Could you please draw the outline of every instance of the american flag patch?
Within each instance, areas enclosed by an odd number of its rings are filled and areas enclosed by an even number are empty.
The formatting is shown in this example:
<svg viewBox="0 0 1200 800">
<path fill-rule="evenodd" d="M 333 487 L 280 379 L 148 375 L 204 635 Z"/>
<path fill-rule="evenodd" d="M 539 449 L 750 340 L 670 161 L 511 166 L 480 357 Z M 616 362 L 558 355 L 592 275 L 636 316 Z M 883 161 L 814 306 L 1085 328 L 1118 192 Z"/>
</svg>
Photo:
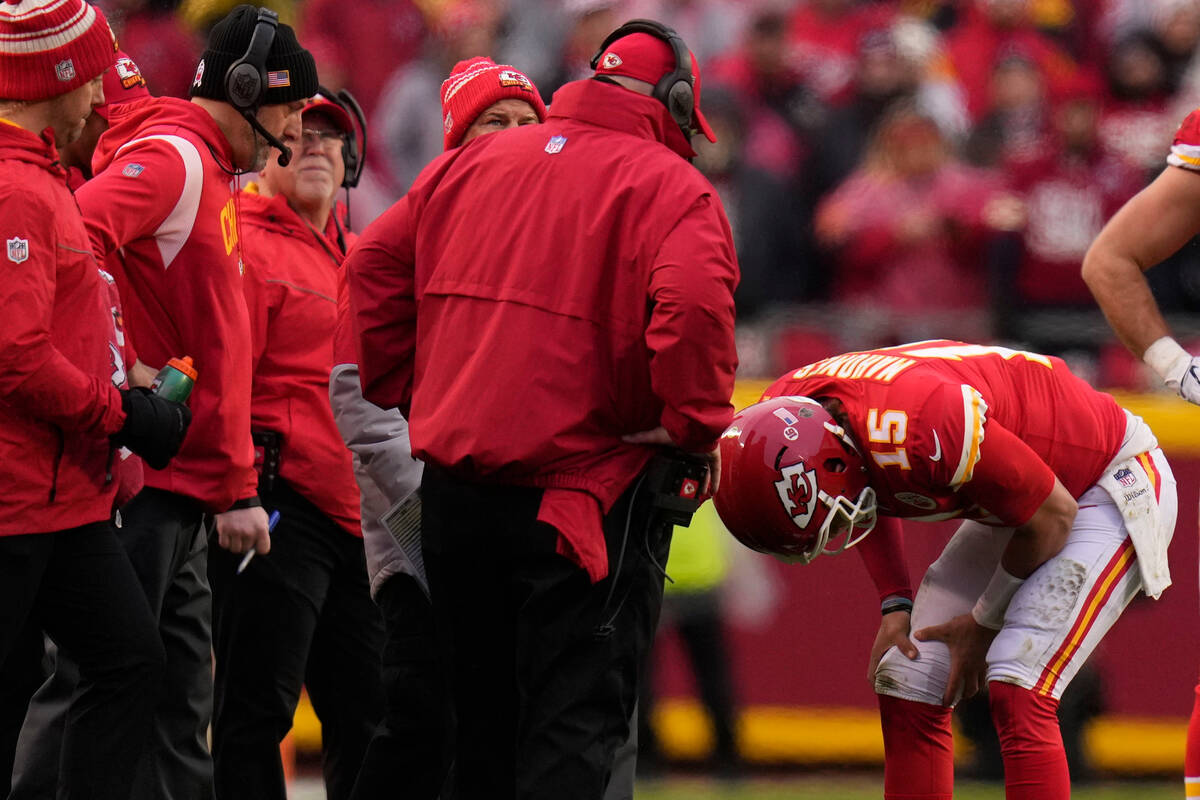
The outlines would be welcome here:
<svg viewBox="0 0 1200 800">
<path fill-rule="evenodd" d="M 288 70 L 279 70 L 277 71 L 269 71 L 267 74 L 267 87 L 270 88 L 290 87 L 290 74 Z"/>
</svg>

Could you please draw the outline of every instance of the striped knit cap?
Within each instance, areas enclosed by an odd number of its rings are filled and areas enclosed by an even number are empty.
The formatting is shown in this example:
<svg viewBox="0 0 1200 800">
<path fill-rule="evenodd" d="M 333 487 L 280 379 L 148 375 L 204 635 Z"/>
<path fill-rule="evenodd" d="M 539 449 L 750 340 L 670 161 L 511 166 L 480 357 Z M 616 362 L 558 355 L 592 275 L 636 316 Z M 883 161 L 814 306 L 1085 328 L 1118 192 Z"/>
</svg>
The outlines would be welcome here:
<svg viewBox="0 0 1200 800">
<path fill-rule="evenodd" d="M 536 87 L 524 73 L 509 65 L 499 65 L 484 56 L 458 62 L 441 86 L 441 98 L 443 117 L 444 149 L 448 150 L 460 145 L 467 131 L 483 111 L 500 100 L 511 98 L 525 101 L 532 106 L 540 121 L 545 121 L 546 108 Z"/>
<path fill-rule="evenodd" d="M 81 0 L 3 0 L 0 4 L 0 100 L 41 101 L 67 93 L 87 83 L 114 65 L 116 46 L 114 37 L 101 10 Z"/>
</svg>

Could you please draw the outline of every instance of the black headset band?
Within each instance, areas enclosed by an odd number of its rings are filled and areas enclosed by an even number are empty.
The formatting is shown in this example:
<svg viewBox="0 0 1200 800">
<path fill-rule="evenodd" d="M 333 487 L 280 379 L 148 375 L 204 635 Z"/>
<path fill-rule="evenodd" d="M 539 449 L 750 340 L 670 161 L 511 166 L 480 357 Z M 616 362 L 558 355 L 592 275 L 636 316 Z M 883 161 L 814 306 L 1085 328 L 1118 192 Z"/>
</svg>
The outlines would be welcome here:
<svg viewBox="0 0 1200 800">
<path fill-rule="evenodd" d="M 601 58 L 610 46 L 618 40 L 635 33 L 644 33 L 665 42 L 672 49 L 675 65 L 673 70 L 660 78 L 653 88 L 652 96 L 666 106 L 675 116 L 670 99 L 671 89 L 682 80 L 690 88 L 694 88 L 694 78 L 690 51 L 680 35 L 671 28 L 656 20 L 642 19 L 631 19 L 609 34 L 591 60 L 590 65 L 593 70 L 597 69 Z M 694 112 L 694 108 L 689 111 L 689 118 L 685 120 L 674 118 L 687 136 L 691 127 L 691 116 Z"/>
<path fill-rule="evenodd" d="M 278 22 L 278 14 L 273 10 L 266 8 L 259 8 L 255 28 L 246 53 L 241 60 L 258 68 L 260 74 L 266 72 L 266 61 L 275 38 Z"/>
</svg>

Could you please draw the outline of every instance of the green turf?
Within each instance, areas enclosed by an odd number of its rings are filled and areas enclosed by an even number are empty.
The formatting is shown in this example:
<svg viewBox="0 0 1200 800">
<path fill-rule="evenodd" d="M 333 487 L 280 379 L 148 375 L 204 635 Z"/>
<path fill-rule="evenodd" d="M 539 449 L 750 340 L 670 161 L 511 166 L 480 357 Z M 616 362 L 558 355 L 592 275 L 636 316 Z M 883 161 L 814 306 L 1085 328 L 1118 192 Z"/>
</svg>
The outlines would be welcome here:
<svg viewBox="0 0 1200 800">
<path fill-rule="evenodd" d="M 676 778 L 639 783 L 635 795 L 636 800 L 879 800 L 882 796 L 882 778 L 836 777 L 829 776 L 798 779 L 756 779 L 725 783 L 695 779 Z M 1154 782 L 1117 782 L 1090 785 L 1073 789 L 1072 800 L 1180 800 L 1183 795 L 1182 783 L 1158 781 Z M 1004 788 L 997 784 L 958 782 L 955 794 L 956 800 L 1004 800 Z"/>
</svg>

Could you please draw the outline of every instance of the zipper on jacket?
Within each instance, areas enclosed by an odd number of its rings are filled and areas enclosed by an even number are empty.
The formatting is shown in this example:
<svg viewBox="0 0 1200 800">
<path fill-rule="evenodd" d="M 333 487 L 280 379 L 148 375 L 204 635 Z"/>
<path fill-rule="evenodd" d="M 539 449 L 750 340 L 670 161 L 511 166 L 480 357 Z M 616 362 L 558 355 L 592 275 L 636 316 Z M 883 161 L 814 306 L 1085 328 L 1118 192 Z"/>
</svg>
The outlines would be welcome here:
<svg viewBox="0 0 1200 800">
<path fill-rule="evenodd" d="M 61 429 L 55 428 L 56 434 L 58 441 L 53 462 L 52 473 L 52 482 L 47 503 L 53 503 L 56 497 L 57 489 L 57 483 L 61 461 L 65 451 L 65 437 Z"/>
</svg>

